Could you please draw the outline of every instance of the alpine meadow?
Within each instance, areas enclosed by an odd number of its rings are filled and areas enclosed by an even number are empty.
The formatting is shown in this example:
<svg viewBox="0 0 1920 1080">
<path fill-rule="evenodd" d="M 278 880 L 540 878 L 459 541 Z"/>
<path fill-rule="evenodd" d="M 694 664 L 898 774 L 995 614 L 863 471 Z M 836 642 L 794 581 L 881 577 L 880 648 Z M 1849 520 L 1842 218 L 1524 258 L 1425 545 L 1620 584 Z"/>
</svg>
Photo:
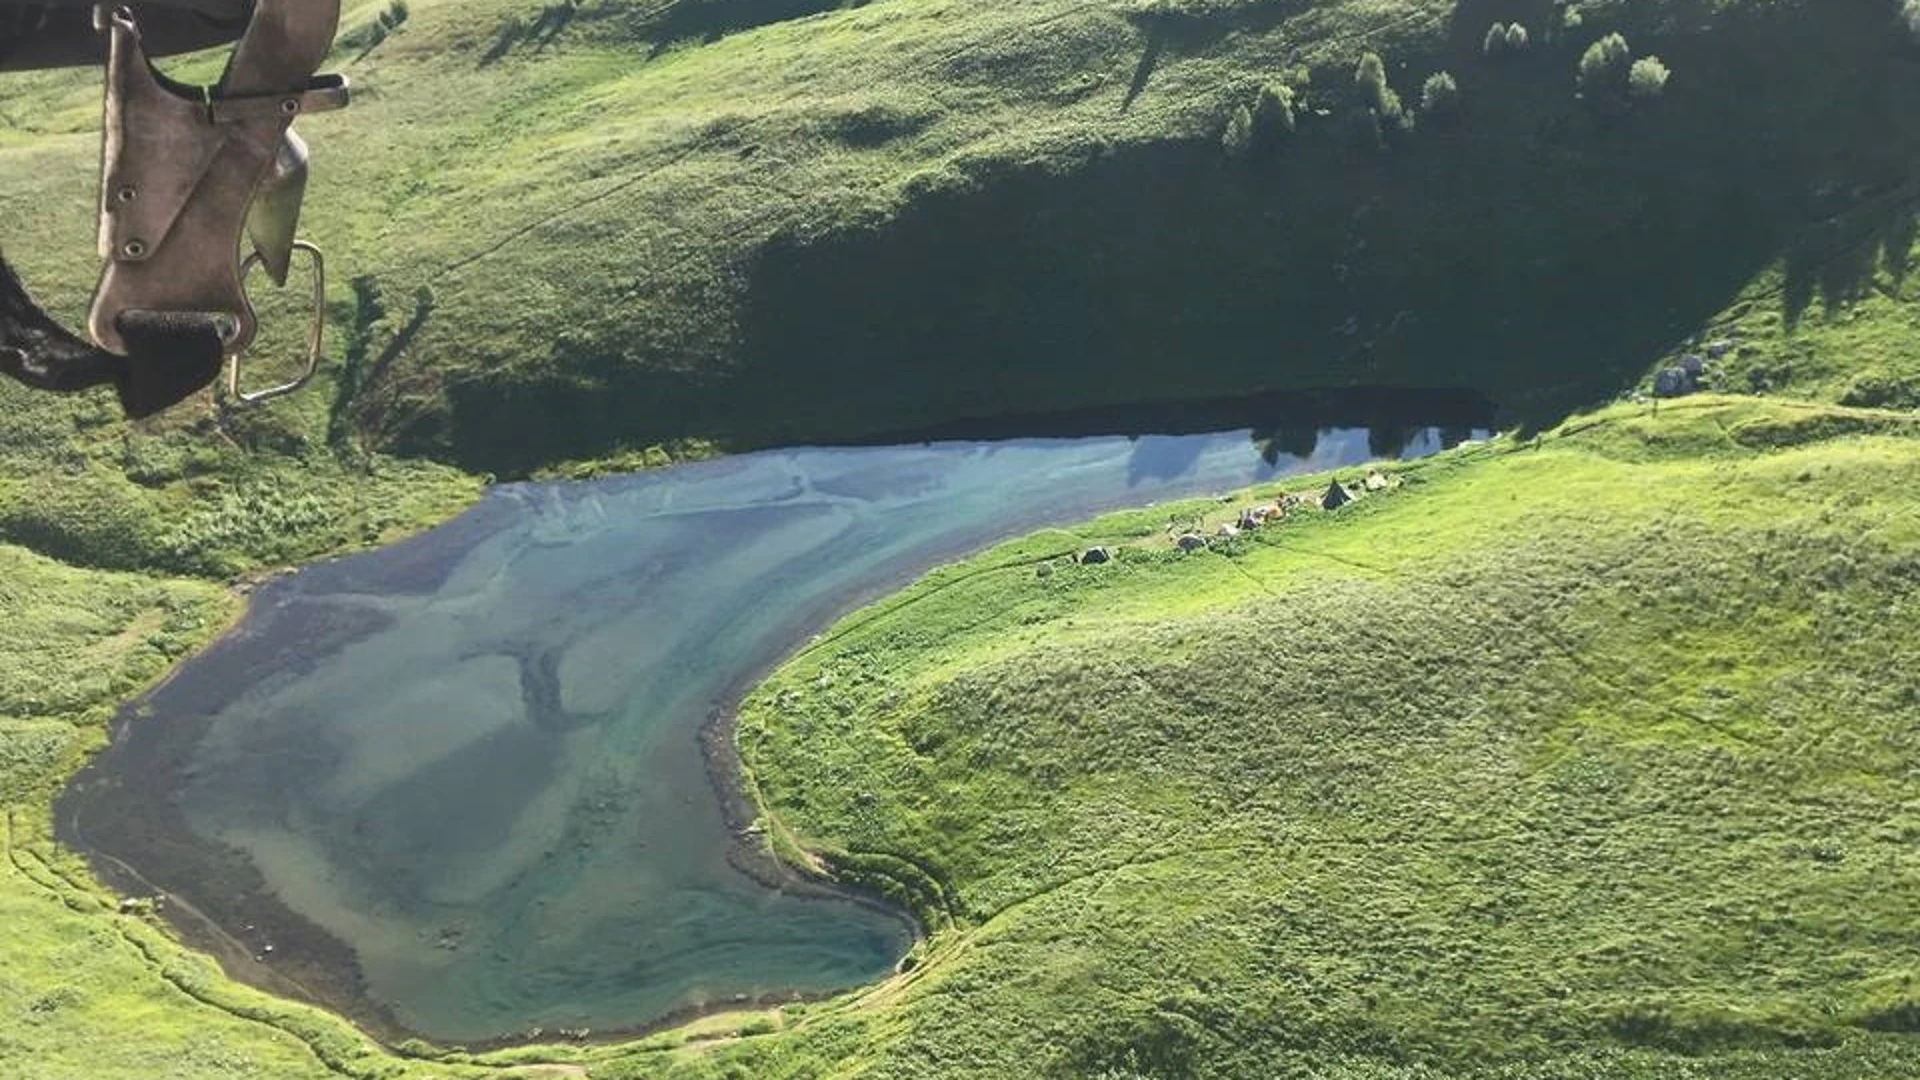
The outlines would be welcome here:
<svg viewBox="0 0 1920 1080">
<path fill-rule="evenodd" d="M 1920 281 L 1920 5 L 1885 0 L 350 0 L 329 66 L 353 80 L 353 107 L 299 121 L 314 154 L 303 232 L 328 250 L 327 360 L 308 392 L 255 409 L 210 393 L 131 424 L 105 392 L 58 396 L 0 384 L 0 1075 L 28 1080 L 1086 1077 L 1090 1080 L 1728 1080 L 1920 1078 Z M 841 993 L 712 1001 L 664 1023 L 446 1045 L 357 1026 L 284 971 L 217 947 L 226 929 L 187 902 L 107 887 L 139 877 L 65 844 L 55 799 L 173 670 L 239 626 L 263 581 L 443 525 L 509 482 L 580 482 L 776 447 L 1248 428 L 1269 462 L 1346 426 L 1371 427 L 1379 460 L 1008 536 L 899 582 L 881 581 L 713 708 L 710 763 L 742 844 L 804 878 L 910 915 L 918 934 L 890 976 Z M 98 72 L 0 74 L 0 248 L 42 305 L 77 326 L 97 276 Z M 262 379 L 298 368 L 305 290 L 258 281 Z M 1433 402 L 1472 402 L 1494 430 L 1418 460 L 1394 460 Z M 224 52 L 165 62 L 186 83 L 216 80 Z"/>
</svg>

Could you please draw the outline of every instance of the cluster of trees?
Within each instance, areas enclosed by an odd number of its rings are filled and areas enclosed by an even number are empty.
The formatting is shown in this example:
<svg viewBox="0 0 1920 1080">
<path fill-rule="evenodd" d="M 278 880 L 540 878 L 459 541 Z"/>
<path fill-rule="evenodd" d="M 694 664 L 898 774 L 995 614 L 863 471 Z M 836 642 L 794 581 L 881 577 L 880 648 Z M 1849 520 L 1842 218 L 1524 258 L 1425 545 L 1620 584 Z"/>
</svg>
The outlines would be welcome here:
<svg viewBox="0 0 1920 1080">
<path fill-rule="evenodd" d="M 1612 32 L 1591 43 L 1578 62 L 1575 79 L 1579 98 L 1603 114 L 1661 97 L 1672 72 L 1657 55 L 1635 58 L 1623 34 Z M 1416 116 L 1388 81 L 1385 65 L 1379 55 L 1368 51 L 1360 57 L 1353 76 L 1359 100 L 1347 119 L 1355 145 L 1374 151 L 1388 150 L 1416 128 Z M 1291 85 L 1275 84 L 1262 87 L 1253 105 L 1238 104 L 1230 114 L 1221 141 L 1229 156 L 1239 158 L 1264 153 L 1278 146 L 1296 127 L 1296 96 Z M 1463 98 L 1459 83 L 1451 73 L 1442 69 L 1428 76 L 1421 87 L 1417 113 L 1439 122 L 1458 115 Z M 1524 24 L 1492 23 L 1482 45 L 1487 58 L 1509 58 L 1531 49 L 1531 36 Z M 1906 23 L 1920 37 L 1920 0 L 1903 0 Z M 1564 30 L 1575 26 L 1570 16 Z"/>
<path fill-rule="evenodd" d="M 1670 77 L 1670 70 L 1656 55 L 1634 59 L 1629 45 L 1623 35 L 1616 32 L 1606 35 L 1589 46 L 1579 62 L 1576 75 L 1576 83 L 1581 98 L 1598 108 L 1607 109 L 1632 101 L 1652 100 L 1661 96 Z"/>
<path fill-rule="evenodd" d="M 1366 149 L 1383 150 L 1409 135 L 1416 127 L 1416 114 L 1389 83 L 1383 59 L 1370 51 L 1361 56 L 1353 76 L 1360 100 L 1349 116 L 1356 143 Z M 1263 155 L 1280 146 L 1297 128 L 1298 93 L 1294 85 L 1280 83 L 1263 86 L 1252 105 L 1238 104 L 1229 115 L 1222 137 L 1223 148 L 1230 157 L 1238 158 Z M 1456 79 L 1447 71 L 1431 74 L 1422 85 L 1418 111 L 1439 120 L 1457 114 L 1461 93 Z"/>
<path fill-rule="evenodd" d="M 1427 78 L 1422 86 L 1421 103 L 1421 112 L 1436 119 L 1445 119 L 1457 113 L 1460 102 L 1460 90 L 1456 80 L 1450 72 L 1442 70 L 1434 73 Z"/>
<path fill-rule="evenodd" d="M 1356 123 L 1363 145 L 1378 149 L 1396 143 L 1412 132 L 1415 126 L 1415 117 L 1405 107 L 1399 95 L 1388 83 L 1383 60 L 1372 51 L 1363 54 L 1356 68 L 1355 83 L 1362 99 L 1361 112 L 1356 114 Z"/>
<path fill-rule="evenodd" d="M 1656 55 L 1635 60 L 1623 35 L 1616 32 L 1606 35 L 1591 45 L 1579 61 L 1576 82 L 1581 98 L 1602 108 L 1633 100 L 1649 100 L 1661 96 L 1671 72 Z M 1530 47 L 1531 38 L 1525 26 L 1518 22 L 1507 24 L 1495 22 L 1489 28 L 1483 42 L 1483 54 L 1491 60 L 1526 52 Z M 1904 0 L 1906 14 L 1910 25 L 1920 32 L 1920 0 Z M 1577 26 L 1570 15 L 1566 28 Z"/>
<path fill-rule="evenodd" d="M 1489 58 L 1496 59 L 1504 56 L 1526 52 L 1531 47 L 1531 36 L 1524 25 L 1517 21 L 1511 24 L 1492 23 L 1483 41 L 1483 54 Z"/>
<path fill-rule="evenodd" d="M 1284 83 L 1274 83 L 1262 86 L 1252 107 L 1239 104 L 1230 116 L 1222 141 L 1228 155 L 1236 158 L 1271 152 L 1297 129 L 1296 92 L 1292 86 Z"/>
</svg>

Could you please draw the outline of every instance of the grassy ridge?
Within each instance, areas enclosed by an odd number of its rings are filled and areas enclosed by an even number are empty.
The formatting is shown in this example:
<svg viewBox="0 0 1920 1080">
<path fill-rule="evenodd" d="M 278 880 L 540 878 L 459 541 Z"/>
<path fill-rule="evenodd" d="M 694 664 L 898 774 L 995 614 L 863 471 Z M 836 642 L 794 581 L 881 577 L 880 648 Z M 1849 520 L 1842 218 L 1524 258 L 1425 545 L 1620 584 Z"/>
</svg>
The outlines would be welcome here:
<svg viewBox="0 0 1920 1080">
<path fill-rule="evenodd" d="M 1227 550 L 1183 558 L 1163 538 L 1168 510 L 1110 517 L 1075 534 L 1129 545 L 1118 564 L 1037 574 L 1016 546 L 941 573 L 791 663 L 747 703 L 740 739 L 763 798 L 801 842 L 830 850 L 911 853 L 950 889 L 953 924 L 894 1000 L 910 1021 L 874 1075 L 1010 1075 L 1032 1062 L 1046 1075 L 1228 1076 L 1392 1072 L 1415 1060 L 1462 1074 L 1559 1060 L 1617 1075 L 1666 1075 L 1678 1065 L 1643 1051 L 1686 1053 L 1703 1075 L 1900 1075 L 1920 1010 L 1920 945 L 1907 916 L 1920 900 L 1911 799 L 1920 643 L 1902 621 L 1920 586 L 1920 508 L 1901 490 L 1920 453 L 1915 431 L 1770 449 L 1819 429 L 1822 412 L 1712 403 L 1647 416 L 1623 410 L 1536 445 L 1506 443 L 1405 470 L 1407 485 L 1337 514 L 1274 528 Z"/>
</svg>

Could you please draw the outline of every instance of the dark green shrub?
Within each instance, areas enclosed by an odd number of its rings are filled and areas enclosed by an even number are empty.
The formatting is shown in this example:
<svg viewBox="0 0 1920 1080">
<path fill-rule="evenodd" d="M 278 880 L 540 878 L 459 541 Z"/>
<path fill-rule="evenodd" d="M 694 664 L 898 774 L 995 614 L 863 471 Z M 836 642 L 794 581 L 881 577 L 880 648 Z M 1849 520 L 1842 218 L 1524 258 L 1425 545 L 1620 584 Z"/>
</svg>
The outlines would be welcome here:
<svg viewBox="0 0 1920 1080">
<path fill-rule="evenodd" d="M 1431 117 L 1444 118 L 1455 114 L 1459 108 L 1460 92 L 1456 79 L 1448 71 L 1439 71 L 1429 76 L 1422 85 L 1421 111 Z"/>
<path fill-rule="evenodd" d="M 858 108 L 832 116 L 824 125 L 826 132 L 839 141 L 856 148 L 874 148 L 894 140 L 918 134 L 939 119 L 938 110 L 888 102 L 866 104 Z"/>
<path fill-rule="evenodd" d="M 1727 433 L 1739 445 L 1757 449 L 1780 449 L 1811 444 L 1849 436 L 1906 433 L 1913 431 L 1912 421 L 1897 416 L 1879 415 L 1853 415 L 1838 413 L 1816 413 L 1804 416 L 1758 418 L 1734 424 Z"/>
<path fill-rule="evenodd" d="M 1361 58 L 1356 69 L 1356 83 L 1365 107 L 1374 119 L 1374 127 L 1383 139 L 1382 145 L 1411 131 L 1414 126 L 1414 117 L 1405 107 L 1398 94 L 1388 85 L 1383 63 L 1377 54 L 1368 51 Z"/>
<path fill-rule="evenodd" d="M 1356 67 L 1355 82 L 1367 103 L 1377 109 L 1381 98 L 1389 89 L 1382 59 L 1376 53 L 1366 52 L 1361 57 Z"/>
<path fill-rule="evenodd" d="M 1862 1018 L 1861 1025 L 1871 1031 L 1898 1032 L 1920 1035 L 1920 1000 L 1909 1000 L 1878 1009 Z M 1920 7 L 1920 0 L 1909 0 L 1909 9 Z"/>
<path fill-rule="evenodd" d="M 1784 1008 L 1768 1009 L 1739 1009 L 1716 1003 L 1669 1004 L 1663 1002 L 1631 1005 L 1612 1016 L 1607 1026 L 1616 1037 L 1629 1044 L 1694 1055 L 1730 1050 L 1833 1046 L 1842 1036 L 1819 1017 Z"/>
<path fill-rule="evenodd" d="M 1221 138 L 1222 148 L 1229 157 L 1236 159 L 1244 158 L 1251 149 L 1253 140 L 1253 119 L 1251 111 L 1244 105 L 1238 105 L 1230 115 Z"/>
<path fill-rule="evenodd" d="M 1890 375 L 1883 371 L 1875 369 L 1861 372 L 1852 379 L 1840 398 L 1840 404 L 1858 407 L 1905 409 L 1920 408 L 1920 380 L 1912 381 Z"/>
<path fill-rule="evenodd" d="M 1904 0 L 1901 13 L 1902 20 L 1909 33 L 1920 39 L 1920 0 Z"/>
<path fill-rule="evenodd" d="M 1285 85 L 1268 85 L 1262 87 L 1252 114 L 1252 127 L 1253 147 L 1258 150 L 1267 150 L 1274 147 L 1296 128 L 1293 91 Z"/>
<path fill-rule="evenodd" d="M 377 13 L 373 21 L 342 33 L 336 41 L 335 49 L 355 52 L 356 58 L 365 56 L 386 39 L 390 33 L 406 22 L 410 14 L 410 9 L 406 0 L 392 0 L 387 7 Z"/>
<path fill-rule="evenodd" d="M 1671 73 L 1665 64 L 1657 56 L 1650 56 L 1634 61 L 1629 70 L 1627 82 L 1627 92 L 1632 99 L 1645 101 L 1656 99 L 1661 96 Z"/>
<path fill-rule="evenodd" d="M 1616 32 L 1609 34 L 1590 45 L 1579 61 L 1576 78 L 1577 89 L 1582 97 L 1592 102 L 1606 102 L 1615 101 L 1624 96 L 1631 63 L 1631 49 L 1623 36 Z"/>
<path fill-rule="evenodd" d="M 79 567 L 141 571 L 168 564 L 161 554 L 163 521 L 137 487 L 124 478 L 101 470 L 76 475 L 52 474 L 9 491 L 0 500 L 0 539 Z"/>
<path fill-rule="evenodd" d="M 343 50 L 351 50 L 356 54 L 356 58 L 364 56 L 384 40 L 391 28 L 382 18 L 376 18 L 374 21 L 340 35 L 336 42 L 336 47 Z"/>
</svg>

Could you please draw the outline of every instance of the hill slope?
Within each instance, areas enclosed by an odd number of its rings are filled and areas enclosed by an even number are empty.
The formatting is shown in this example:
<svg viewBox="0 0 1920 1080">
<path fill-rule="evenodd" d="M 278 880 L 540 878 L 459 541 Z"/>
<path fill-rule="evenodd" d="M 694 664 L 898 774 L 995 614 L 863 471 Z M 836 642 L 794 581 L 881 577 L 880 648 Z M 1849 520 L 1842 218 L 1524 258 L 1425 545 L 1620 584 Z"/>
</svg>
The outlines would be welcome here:
<svg viewBox="0 0 1920 1080">
<path fill-rule="evenodd" d="M 309 118 L 317 159 L 306 230 L 331 250 L 330 367 L 313 393 L 263 410 L 222 417 L 200 402 L 127 432 L 104 395 L 62 400 L 0 385 L 0 538 L 79 565 L 219 574 L 308 556 L 432 515 L 402 492 L 458 481 L 444 471 L 379 463 L 395 451 L 507 476 L 578 461 L 632 465 L 674 454 L 910 430 L 972 418 L 999 430 L 1052 431 L 1049 410 L 1182 401 L 1286 388 L 1464 388 L 1489 396 L 1509 420 L 1542 422 L 1621 393 L 1697 335 L 1728 343 L 1713 384 L 1890 408 L 1920 405 L 1920 363 L 1912 349 L 1913 162 L 1920 159 L 1920 53 L 1891 0 L 1583 3 L 1575 16 L 1544 0 L 1221 0 L 1168 4 L 882 0 L 852 8 L 788 0 L 528 5 L 515 0 L 419 0 L 397 30 L 372 43 L 380 2 L 352 4 L 335 61 L 360 87 L 354 109 Z M 85 72 L 9 76 L 0 119 L 0 244 L 49 306 L 77 322 L 92 281 L 97 88 Z M 1456 73 L 1460 107 L 1378 147 L 1356 145 L 1356 56 L 1383 53 L 1387 81 L 1411 104 L 1430 70 Z M 1581 51 L 1614 27 L 1675 71 L 1660 99 L 1600 110 L 1575 94 Z M 1219 137 L 1234 109 L 1283 84 L 1295 88 L 1296 131 L 1231 160 Z M 297 297 L 264 291 L 263 368 L 291 363 L 304 324 Z M 1487 58 L 1483 29 L 1496 20 L 1533 26 L 1530 50 Z M 263 531 L 225 507 L 303 506 Z M 182 78 L 211 78 L 215 57 L 181 62 Z M 233 520 L 180 523 L 189 503 Z"/>
<path fill-rule="evenodd" d="M 370 41 L 380 3 L 354 4 L 338 59 L 363 89 L 353 112 L 316 119 L 312 233 L 335 254 L 332 386 L 267 411 L 221 417 L 203 404 L 129 431 L 104 398 L 52 399 L 0 385 L 0 788 L 10 819 L 0 890 L 0 1073 L 60 1076 L 484 1076 L 529 1061 L 589 1066 L 595 1076 L 1031 1075 L 1626 1076 L 1914 1076 L 1912 734 L 1913 438 L 1895 413 L 1746 402 L 1607 413 L 1527 449 L 1505 443 L 1410 471 L 1406 488 L 1221 554 L 1178 560 L 1158 549 L 1164 509 L 1014 546 L 937 576 L 798 660 L 745 709 L 743 745 L 782 835 L 840 853 L 839 870 L 904 892 L 944 928 L 905 978 L 838 1002 L 714 1020 L 627 1046 L 392 1058 L 333 1019 L 235 987 L 104 897 L 48 839 L 47 796 L 93 744 L 114 704 L 214 633 L 236 608 L 215 582 L 394 535 L 463 506 L 483 469 L 513 474 L 581 458 L 633 463 L 647 448 L 845 438 L 963 418 L 1289 387 L 1472 386 L 1528 420 L 1613 397 L 1692 336 L 1724 340 L 1716 384 L 1907 410 L 1920 403 L 1911 263 L 1917 53 L 1890 0 L 1590 2 L 1561 30 L 1544 0 L 1261 0 L 1170 3 L 715 0 L 668 3 L 414 0 L 398 32 Z M 0 239 L 52 306 L 74 316 L 90 283 L 96 90 L 76 74 L 9 78 L 0 110 Z M 1355 58 L 1371 48 L 1409 102 L 1429 70 L 1457 73 L 1463 111 L 1380 148 L 1352 141 Z M 1675 70 L 1659 101 L 1599 114 L 1572 93 L 1580 51 L 1613 28 Z M 1221 151 L 1232 109 L 1281 81 L 1302 89 L 1293 139 L 1241 161 Z M 1109 533 L 1152 555 L 1035 578 L 1032 557 Z M 1486 60 L 1484 27 L 1518 18 L 1537 32 L 1529 52 Z"/>
<path fill-rule="evenodd" d="M 1307 513 L 1217 550 L 1181 556 L 1162 533 L 1173 507 L 1119 516 L 982 554 L 847 622 L 765 684 L 742 711 L 739 740 L 772 816 L 830 861 L 896 878 L 944 930 L 883 1006 L 900 1016 L 868 1075 L 1138 1075 L 1157 1076 L 1399 1075 L 1417 1061 L 1448 1075 L 1912 1075 L 1920 945 L 1909 916 L 1920 902 L 1913 809 L 1920 646 L 1907 616 L 1920 594 L 1920 513 L 1904 490 L 1920 455 L 1920 427 L 1892 416 L 1706 402 L 1653 415 L 1620 409 L 1535 443 L 1505 442 L 1399 470 L 1406 484 L 1331 514 Z M 1035 571 L 1045 554 L 1102 540 L 1126 545 L 1117 563 Z"/>
<path fill-rule="evenodd" d="M 1816 334 L 1773 345 L 1821 292 L 1836 307 L 1869 286 L 1881 246 L 1902 269 L 1911 235 L 1920 61 L 1889 0 L 1581 4 L 1571 18 L 1549 0 L 1226 0 L 1140 5 L 1114 0 L 991 3 L 891 0 L 841 7 L 820 0 L 590 1 L 537 7 L 514 0 L 419 0 L 396 32 L 360 48 L 381 4 L 355 5 L 337 62 L 361 87 L 354 109 L 309 121 L 318 156 L 308 230 L 334 251 L 339 282 L 334 342 L 347 356 L 333 391 L 275 416 L 286 438 L 421 451 L 496 473 L 694 438 L 734 447 L 872 434 L 967 418 L 1314 386 L 1474 387 L 1520 418 L 1547 418 L 1612 396 L 1661 354 L 1755 288 L 1780 290 L 1747 335 L 1772 385 L 1833 390 L 1829 361 L 1788 363 Z M 0 146 L 0 234 L 51 300 L 71 312 L 90 282 L 94 88 L 62 74 L 16 81 Z M 1461 105 L 1375 147 L 1355 143 L 1355 59 L 1366 49 L 1387 56 L 1387 81 L 1413 106 L 1429 72 L 1454 72 Z M 1581 51 L 1610 29 L 1676 71 L 1660 100 L 1604 109 L 1575 93 Z M 1219 134 L 1235 107 L 1282 83 L 1296 88 L 1296 128 L 1242 161 L 1222 153 Z M 1531 26 L 1528 50 L 1489 59 L 1482 38 L 1494 20 Z M 1883 375 L 1912 394 L 1916 371 L 1892 356 Z"/>
<path fill-rule="evenodd" d="M 36 674 L 55 686 L 121 670 L 5 729 L 9 833 L 0 900 L 19 916 L 0 951 L 0 1061 L 30 1064 L 34 1077 L 153 1075 L 513 1076 L 534 1062 L 584 1068 L 594 1077 L 954 1076 L 1719 1077 L 1918 1076 L 1913 775 L 1920 647 L 1909 617 L 1920 582 L 1920 510 L 1906 481 L 1920 461 L 1920 428 L 1900 413 L 1707 399 L 1659 408 L 1618 408 L 1534 440 L 1505 439 L 1392 470 L 1398 485 L 1332 514 L 1309 511 L 1220 548 L 1181 556 L 1165 536 L 1168 518 L 1234 513 L 1215 501 L 1124 513 L 983 552 L 842 623 L 772 677 L 741 709 L 739 740 L 777 848 L 819 850 L 828 868 L 913 902 L 935 931 L 901 977 L 834 1001 L 719 1017 L 627 1045 L 389 1058 L 333 1019 L 235 987 L 106 900 L 46 838 L 45 793 L 70 767 L 100 708 L 163 662 L 166 635 L 204 635 L 231 607 L 204 586 L 83 574 L 15 556 L 7 580 L 41 599 Z M 1108 566 L 1073 566 L 1058 554 L 1100 541 L 1122 549 Z M 90 589 L 117 597 L 118 620 L 80 626 Z"/>
</svg>

